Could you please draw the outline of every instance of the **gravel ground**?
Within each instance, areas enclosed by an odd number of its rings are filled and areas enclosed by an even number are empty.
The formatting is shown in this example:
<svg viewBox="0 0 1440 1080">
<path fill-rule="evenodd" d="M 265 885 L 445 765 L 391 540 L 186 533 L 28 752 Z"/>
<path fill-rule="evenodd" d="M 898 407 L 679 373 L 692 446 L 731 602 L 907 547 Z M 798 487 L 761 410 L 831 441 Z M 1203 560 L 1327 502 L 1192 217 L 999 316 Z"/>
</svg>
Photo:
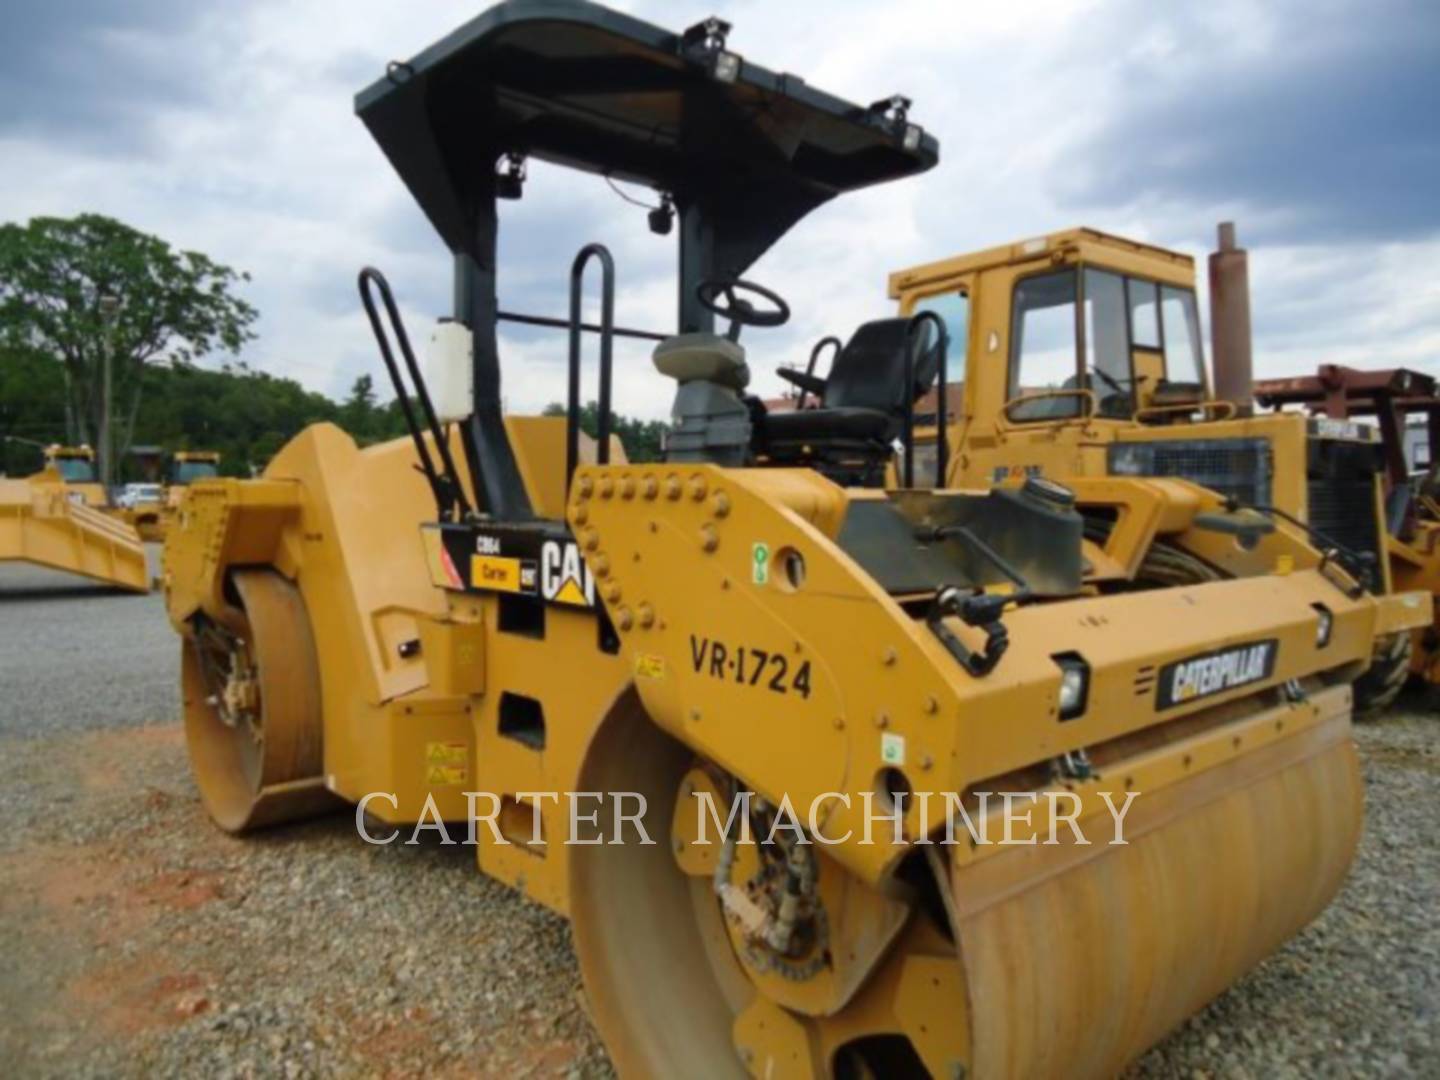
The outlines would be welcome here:
<svg viewBox="0 0 1440 1080">
<path fill-rule="evenodd" d="M 0 738 L 21 734 L 47 734 L 174 721 L 178 676 L 178 644 L 165 616 L 160 593 L 138 596 L 87 583 L 82 579 L 28 565 L 0 563 L 0 734 Z M 158 545 L 148 545 L 152 576 L 158 573 Z"/>
<path fill-rule="evenodd" d="M 0 812 L 10 824 L 0 837 L 0 1070 L 11 1076 L 173 1076 L 610 1075 L 604 1052 L 587 1021 L 565 923 L 479 875 L 464 847 L 363 845 L 347 814 L 239 842 L 220 835 L 204 818 L 187 771 L 175 704 L 176 647 L 159 598 L 107 595 L 28 568 L 0 567 Z M 1440 1076 L 1440 842 L 1436 836 L 1440 775 L 1440 721 L 1403 709 L 1359 731 L 1369 799 L 1366 835 L 1351 880 L 1324 917 L 1135 1065 L 1133 1077 Z"/>
</svg>

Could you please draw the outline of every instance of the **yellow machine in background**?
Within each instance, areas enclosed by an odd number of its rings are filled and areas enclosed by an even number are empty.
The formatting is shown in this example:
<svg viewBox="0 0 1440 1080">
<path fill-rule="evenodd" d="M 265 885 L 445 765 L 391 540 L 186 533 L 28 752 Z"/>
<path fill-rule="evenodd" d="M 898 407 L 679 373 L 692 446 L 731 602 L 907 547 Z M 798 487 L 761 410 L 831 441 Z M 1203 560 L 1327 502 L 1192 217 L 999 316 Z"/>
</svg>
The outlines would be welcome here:
<svg viewBox="0 0 1440 1080">
<path fill-rule="evenodd" d="M 945 484 L 956 487 L 1015 482 L 1027 476 L 1044 476 L 1075 486 L 1084 503 L 1085 478 L 1181 477 L 1265 515 L 1305 523 L 1317 545 L 1343 560 L 1377 592 L 1394 591 L 1385 545 L 1386 527 L 1378 439 L 1371 428 L 1292 414 L 1255 414 L 1252 404 L 1247 261 L 1229 226 L 1221 226 L 1221 249 L 1210 259 L 1217 389 L 1212 393 L 1206 374 L 1191 257 L 1088 229 L 1071 230 L 893 273 L 888 290 L 905 314 L 929 310 L 946 321 L 953 342 L 952 369 L 963 378 L 962 408 L 947 418 Z M 1410 663 L 1410 635 L 1396 635 L 1380 642 L 1373 667 L 1355 686 L 1360 708 L 1377 710 L 1398 695 Z M 929 482 L 941 450 L 932 414 L 919 418 L 915 471 Z M 1112 512 L 1102 508 L 1087 512 L 1088 534 L 1108 545 L 1121 535 Z"/>
<path fill-rule="evenodd" d="M 164 539 L 167 523 L 166 493 L 156 484 L 153 498 L 141 496 L 131 501 L 122 501 L 116 511 L 116 516 L 134 528 L 142 540 L 148 542 L 160 542 Z M 129 500 L 129 492 L 122 498 Z"/>
<path fill-rule="evenodd" d="M 26 479 L 0 479 L 0 561 L 18 561 L 73 573 L 132 592 L 149 592 L 150 580 L 143 544 L 133 529 L 87 502 L 79 491 L 51 467 Z"/>
<path fill-rule="evenodd" d="M 95 452 L 87 445 L 74 447 L 51 444 L 44 449 L 44 467 L 55 472 L 67 486 L 86 506 L 97 509 L 109 509 L 111 504 L 108 494 L 97 477 Z"/>
<path fill-rule="evenodd" d="M 133 592 L 149 592 L 150 578 L 144 548 L 135 530 L 112 512 L 103 486 L 96 480 L 94 451 L 87 446 L 36 445 L 45 460 L 41 471 L 25 479 L 0 479 L 0 562 L 24 562 L 71 573 Z"/>
<path fill-rule="evenodd" d="M 217 477 L 221 456 L 217 451 L 181 450 L 171 454 L 170 466 L 166 479 L 167 489 L 167 506 L 173 508 L 177 504 L 184 487 L 195 481 Z"/>
<path fill-rule="evenodd" d="M 1362 785 L 1350 735 L 1351 679 L 1367 665 L 1375 637 L 1429 620 L 1420 598 L 1374 597 L 1287 521 L 1260 523 L 1185 480 L 1122 478 L 1089 495 L 1123 505 L 1124 548 L 1087 541 L 1073 491 L 1037 478 L 1019 489 L 884 491 L 853 480 L 883 473 L 893 423 L 935 379 L 934 350 L 908 320 L 875 320 L 855 333 L 869 406 L 839 402 L 789 421 L 742 400 L 750 376 L 741 328 L 783 324 L 789 305 L 739 275 L 808 212 L 843 193 L 933 168 L 939 151 L 899 97 L 857 107 L 739 56 L 718 19 L 676 34 L 590 3 L 509 3 L 486 12 L 359 95 L 357 112 L 455 256 L 455 316 L 437 325 L 423 378 L 383 277 L 363 270 L 361 294 L 413 438 L 362 449 L 332 425 L 312 426 L 281 449 L 260 479 L 193 482 L 164 549 L 167 610 L 180 636 L 187 745 L 204 805 L 232 833 L 355 803 L 357 823 L 474 822 L 479 868 L 571 919 L 591 1014 L 623 1077 L 1112 1076 L 1312 919 L 1340 887 L 1360 833 Z M 522 196 L 528 157 L 652 187 L 651 228 L 680 237 L 676 332 L 614 327 L 614 262 L 603 246 L 586 245 L 571 268 L 570 319 L 499 311 L 496 299 L 497 199 Z M 609 439 L 613 337 L 654 338 L 656 369 L 677 384 L 665 462 L 630 465 Z M 501 416 L 498 319 L 569 329 L 568 411 L 564 419 Z M 1252 558 L 1277 572 L 1136 592 L 1124 553 L 1148 551 L 1163 534 L 1224 562 Z M 586 333 L 600 344 L 599 439 L 580 438 L 580 358 Z M 1000 790 L 1033 804 L 1016 845 L 964 842 L 960 818 L 997 837 Z M 1109 798 L 1133 799 L 1122 843 L 1081 844 L 1063 822 L 1103 827 Z M 602 274 L 598 324 L 582 322 L 582 281 L 591 266 Z M 707 837 L 701 794 L 721 815 Z"/>
<path fill-rule="evenodd" d="M 1396 588 L 1440 594 L 1440 485 L 1436 462 L 1440 460 L 1440 394 L 1433 376 L 1410 369 L 1352 369 L 1337 365 L 1322 365 L 1315 374 L 1256 381 L 1255 396 L 1260 405 L 1275 408 L 1302 406 L 1314 416 L 1314 423 L 1333 429 L 1349 429 L 1353 417 L 1368 421 L 1378 428 L 1386 492 L 1385 550 L 1389 571 Z M 1410 634 L 1410 672 L 1427 690 L 1432 705 L 1440 702 L 1440 622 Z M 1416 434 L 1424 437 L 1416 447 L 1426 452 L 1415 471 L 1407 457 L 1407 439 Z"/>
<path fill-rule="evenodd" d="M 118 515 L 135 529 L 144 541 L 163 541 L 187 485 L 197 480 L 217 477 L 220 453 L 211 451 L 181 450 L 171 454 L 163 486 L 155 499 L 141 499 L 118 507 Z"/>
</svg>

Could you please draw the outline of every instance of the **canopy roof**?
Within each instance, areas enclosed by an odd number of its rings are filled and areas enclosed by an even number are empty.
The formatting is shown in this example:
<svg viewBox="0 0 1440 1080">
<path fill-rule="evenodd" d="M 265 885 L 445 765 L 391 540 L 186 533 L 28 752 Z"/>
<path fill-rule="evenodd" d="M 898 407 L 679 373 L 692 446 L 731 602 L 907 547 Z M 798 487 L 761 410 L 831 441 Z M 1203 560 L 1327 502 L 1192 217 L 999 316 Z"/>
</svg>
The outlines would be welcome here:
<svg viewBox="0 0 1440 1080">
<path fill-rule="evenodd" d="M 903 114 L 854 105 L 810 87 L 803 80 L 743 61 L 733 83 L 715 77 L 716 38 L 674 33 L 583 0 L 511 0 L 492 8 L 405 64 L 392 64 L 388 74 L 356 97 L 357 112 L 452 252 L 485 255 L 474 239 L 482 218 L 493 213 L 495 166 L 502 154 L 517 153 L 655 187 L 673 195 L 680 208 L 697 207 L 714 235 L 717 261 L 737 275 L 808 212 L 839 193 L 925 171 L 938 160 L 938 142 L 907 124 Z"/>
</svg>

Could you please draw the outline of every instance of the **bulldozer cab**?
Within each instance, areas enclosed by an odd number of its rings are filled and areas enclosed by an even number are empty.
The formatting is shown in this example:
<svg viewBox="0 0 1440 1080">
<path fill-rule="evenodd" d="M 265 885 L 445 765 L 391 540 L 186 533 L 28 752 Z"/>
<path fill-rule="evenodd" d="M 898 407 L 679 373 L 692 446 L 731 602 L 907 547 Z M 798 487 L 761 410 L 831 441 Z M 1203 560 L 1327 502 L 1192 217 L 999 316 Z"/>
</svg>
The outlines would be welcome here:
<svg viewBox="0 0 1440 1080">
<path fill-rule="evenodd" d="M 219 453 L 211 451 L 177 451 L 172 455 L 168 479 L 170 485 L 186 485 L 197 480 L 214 478 L 218 475 Z"/>
<path fill-rule="evenodd" d="M 98 478 L 95 452 L 89 445 L 71 446 L 53 444 L 44 448 L 43 452 L 45 469 L 57 473 L 63 482 L 70 498 L 85 505 L 107 510 L 110 506 L 109 494 Z"/>
<path fill-rule="evenodd" d="M 1074 229 L 893 274 L 889 290 L 905 312 L 933 311 L 948 322 L 958 368 L 964 371 L 966 421 L 981 430 L 1002 426 L 1018 429 L 1067 421 L 1109 425 L 1151 424 L 1192 418 L 1202 406 L 1213 406 L 1205 372 L 1192 260 L 1187 256 L 1088 229 Z"/>
<path fill-rule="evenodd" d="M 73 447 L 53 445 L 46 448 L 44 452 L 45 466 L 56 470 L 65 482 L 71 484 L 96 484 L 97 480 L 94 451 L 87 446 Z"/>
<path fill-rule="evenodd" d="M 1242 505 L 1308 522 L 1320 548 L 1334 547 L 1373 563 L 1376 588 L 1390 588 L 1382 553 L 1384 530 L 1375 431 L 1357 424 L 1324 424 L 1297 414 L 1255 414 L 1249 373 L 1248 300 L 1245 314 L 1243 370 L 1225 381 L 1229 397 L 1216 393 L 1207 375 L 1191 256 L 1082 227 L 892 273 L 888 288 L 904 316 L 931 310 L 950 324 L 954 370 L 963 371 L 963 397 L 939 450 L 954 449 L 940 473 L 949 487 L 999 483 L 1040 475 L 1059 480 L 1086 477 L 1184 477 Z M 917 425 L 916 471 L 928 480 L 936 466 L 937 427 L 933 421 Z M 1244 252 L 1223 246 L 1216 258 L 1244 258 Z M 1216 361 L 1217 382 L 1235 365 Z"/>
</svg>

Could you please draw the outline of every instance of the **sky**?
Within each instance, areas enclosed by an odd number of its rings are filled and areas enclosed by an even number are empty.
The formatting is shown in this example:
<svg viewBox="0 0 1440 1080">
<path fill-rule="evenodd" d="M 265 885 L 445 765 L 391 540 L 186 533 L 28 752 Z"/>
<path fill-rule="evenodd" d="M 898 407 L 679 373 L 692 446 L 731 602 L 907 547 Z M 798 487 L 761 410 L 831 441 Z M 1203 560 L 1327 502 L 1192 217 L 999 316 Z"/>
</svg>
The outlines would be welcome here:
<svg viewBox="0 0 1440 1080">
<path fill-rule="evenodd" d="M 1206 0 L 1202 3 L 1080 0 L 787 0 L 636 0 L 612 5 L 676 31 L 714 13 L 733 23 L 731 49 L 860 104 L 901 92 L 914 101 L 911 117 L 940 139 L 941 164 L 922 176 L 841 197 L 809 216 L 746 274 L 786 296 L 795 314 L 786 328 L 746 332 L 758 393 L 779 393 L 775 366 L 803 363 L 814 340 L 891 312 L 884 288 L 890 270 L 1082 224 L 1205 256 L 1220 220 L 1234 220 L 1250 254 L 1257 375 L 1301 373 L 1323 362 L 1440 371 L 1440 4 L 1430 0 Z M 227 5 L 168 0 L 10 0 L 0 89 L 0 217 L 105 213 L 253 275 L 244 295 L 262 311 L 247 363 L 339 398 L 363 372 L 384 379 L 353 284 L 360 266 L 377 265 L 390 277 L 416 339 L 450 307 L 450 258 L 352 111 L 355 92 L 484 9 L 472 0 L 259 0 Z M 643 211 L 625 203 L 598 178 L 533 163 L 524 199 L 502 209 L 499 295 L 504 308 L 563 315 L 570 258 L 585 241 L 607 242 L 617 259 L 617 322 L 662 330 L 673 328 L 675 240 L 649 234 Z M 534 411 L 563 397 L 565 341 L 561 332 L 501 327 L 505 398 L 512 411 Z M 623 414 L 664 417 L 674 385 L 654 372 L 643 344 L 618 346 L 614 404 Z"/>
</svg>

